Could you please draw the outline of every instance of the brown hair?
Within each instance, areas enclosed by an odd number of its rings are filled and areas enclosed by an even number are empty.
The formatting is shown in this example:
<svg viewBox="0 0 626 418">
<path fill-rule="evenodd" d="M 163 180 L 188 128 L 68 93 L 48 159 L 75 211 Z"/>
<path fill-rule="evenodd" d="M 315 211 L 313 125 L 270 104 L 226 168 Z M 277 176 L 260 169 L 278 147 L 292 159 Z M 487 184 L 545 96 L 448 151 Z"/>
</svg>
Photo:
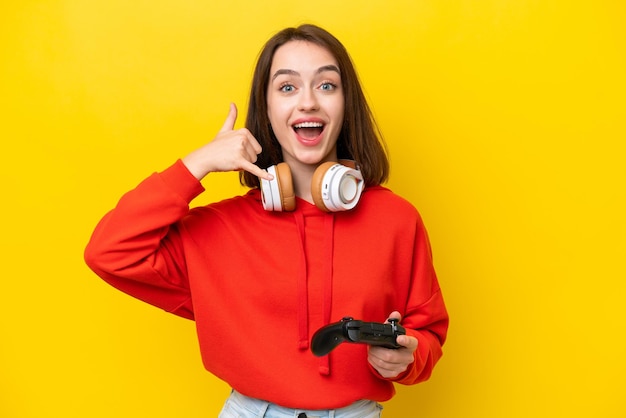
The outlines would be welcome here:
<svg viewBox="0 0 626 418">
<path fill-rule="evenodd" d="M 337 143 L 338 158 L 355 160 L 359 164 L 366 185 L 377 185 L 386 182 L 389 172 L 389 163 L 382 137 L 363 93 L 355 68 L 345 47 L 330 33 L 314 25 L 307 24 L 294 28 L 287 28 L 279 32 L 267 41 L 258 58 L 253 77 L 246 123 L 246 127 L 259 142 L 263 149 L 256 163 L 261 169 L 283 162 L 281 147 L 273 132 L 268 118 L 267 93 L 272 62 L 276 50 L 281 46 L 291 41 L 305 41 L 314 43 L 328 50 L 336 58 L 340 71 L 345 103 L 344 120 Z M 240 173 L 240 180 L 243 185 L 250 187 L 259 187 L 259 179 L 251 173 L 245 171 Z"/>
</svg>

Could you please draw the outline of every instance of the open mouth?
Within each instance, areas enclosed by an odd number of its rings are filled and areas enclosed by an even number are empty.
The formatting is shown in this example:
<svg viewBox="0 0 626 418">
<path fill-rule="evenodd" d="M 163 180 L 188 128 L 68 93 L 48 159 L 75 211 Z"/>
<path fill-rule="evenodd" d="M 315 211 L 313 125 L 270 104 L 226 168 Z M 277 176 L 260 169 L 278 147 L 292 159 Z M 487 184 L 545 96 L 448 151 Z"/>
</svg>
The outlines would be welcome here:
<svg viewBox="0 0 626 418">
<path fill-rule="evenodd" d="M 314 140 L 320 136 L 324 129 L 324 124 L 320 122 L 304 122 L 293 125 L 293 128 L 297 135 L 306 140 Z"/>
</svg>

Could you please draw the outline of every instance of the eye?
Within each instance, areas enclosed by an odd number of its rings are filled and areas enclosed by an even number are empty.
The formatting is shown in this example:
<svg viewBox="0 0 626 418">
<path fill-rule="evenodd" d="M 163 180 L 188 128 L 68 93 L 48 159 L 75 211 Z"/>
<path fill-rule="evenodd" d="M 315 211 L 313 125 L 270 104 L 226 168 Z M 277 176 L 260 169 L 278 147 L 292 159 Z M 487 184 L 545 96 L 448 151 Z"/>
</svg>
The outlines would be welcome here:
<svg viewBox="0 0 626 418">
<path fill-rule="evenodd" d="M 295 91 L 295 86 L 285 83 L 280 86 L 279 90 L 284 93 L 290 93 L 294 91 Z"/>
<path fill-rule="evenodd" d="M 335 90 L 337 86 L 333 83 L 329 82 L 325 82 L 320 85 L 320 89 L 324 91 L 331 91 Z"/>
</svg>

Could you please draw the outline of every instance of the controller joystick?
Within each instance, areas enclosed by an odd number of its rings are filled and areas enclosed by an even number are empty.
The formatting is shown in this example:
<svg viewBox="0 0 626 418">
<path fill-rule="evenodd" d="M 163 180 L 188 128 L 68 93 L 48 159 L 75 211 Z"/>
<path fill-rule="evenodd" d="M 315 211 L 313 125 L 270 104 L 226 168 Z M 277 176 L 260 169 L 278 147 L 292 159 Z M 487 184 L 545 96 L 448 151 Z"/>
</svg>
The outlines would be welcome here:
<svg viewBox="0 0 626 418">
<path fill-rule="evenodd" d="M 393 349 L 400 348 L 396 340 L 397 336 L 406 334 L 405 328 L 398 324 L 398 319 L 394 318 L 388 319 L 388 323 L 364 322 L 360 320 L 355 320 L 351 317 L 344 317 L 341 321 L 327 325 L 319 329 L 313 336 L 311 346 L 311 350 L 315 356 L 323 356 L 328 354 L 343 342 L 367 344 Z"/>
</svg>

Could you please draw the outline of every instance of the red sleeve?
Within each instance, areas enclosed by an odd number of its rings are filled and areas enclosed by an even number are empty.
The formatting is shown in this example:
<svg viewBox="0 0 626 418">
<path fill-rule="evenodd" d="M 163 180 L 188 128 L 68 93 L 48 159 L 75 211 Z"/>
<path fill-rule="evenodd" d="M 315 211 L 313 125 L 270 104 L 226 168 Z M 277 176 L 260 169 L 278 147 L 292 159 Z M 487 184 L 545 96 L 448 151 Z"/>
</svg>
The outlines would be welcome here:
<svg viewBox="0 0 626 418">
<path fill-rule="evenodd" d="M 435 366 L 442 355 L 442 347 L 446 337 L 448 325 L 448 316 L 443 301 L 440 289 L 425 304 L 417 308 L 409 315 L 413 315 L 411 322 L 403 320 L 403 325 L 407 329 L 407 334 L 416 337 L 418 341 L 418 347 L 414 354 L 415 361 L 409 367 L 406 371 L 392 380 L 399 383 L 409 385 L 418 383 L 426 380 L 430 377 Z M 417 324 L 420 328 L 414 328 Z M 410 323 L 414 325 L 407 325 Z"/>
<path fill-rule="evenodd" d="M 407 370 L 391 380 L 401 384 L 410 385 L 425 381 L 430 377 L 435 366 L 442 355 L 442 348 L 447 336 L 449 319 L 432 261 L 432 255 L 427 233 L 421 220 L 418 218 L 415 240 L 411 284 L 407 306 L 401 321 L 408 334 L 418 339 L 418 347 L 414 354 L 414 361 Z"/>
<path fill-rule="evenodd" d="M 146 302 L 186 318 L 193 319 L 193 309 L 191 303 L 185 259 L 181 237 L 176 223 L 189 212 L 189 202 L 204 190 L 200 183 L 187 169 L 179 159 L 175 164 L 162 172 L 153 174 L 136 187 L 122 197 L 115 208 L 104 216 L 95 229 L 85 251 L 85 262 L 97 275 L 116 288 Z"/>
</svg>

